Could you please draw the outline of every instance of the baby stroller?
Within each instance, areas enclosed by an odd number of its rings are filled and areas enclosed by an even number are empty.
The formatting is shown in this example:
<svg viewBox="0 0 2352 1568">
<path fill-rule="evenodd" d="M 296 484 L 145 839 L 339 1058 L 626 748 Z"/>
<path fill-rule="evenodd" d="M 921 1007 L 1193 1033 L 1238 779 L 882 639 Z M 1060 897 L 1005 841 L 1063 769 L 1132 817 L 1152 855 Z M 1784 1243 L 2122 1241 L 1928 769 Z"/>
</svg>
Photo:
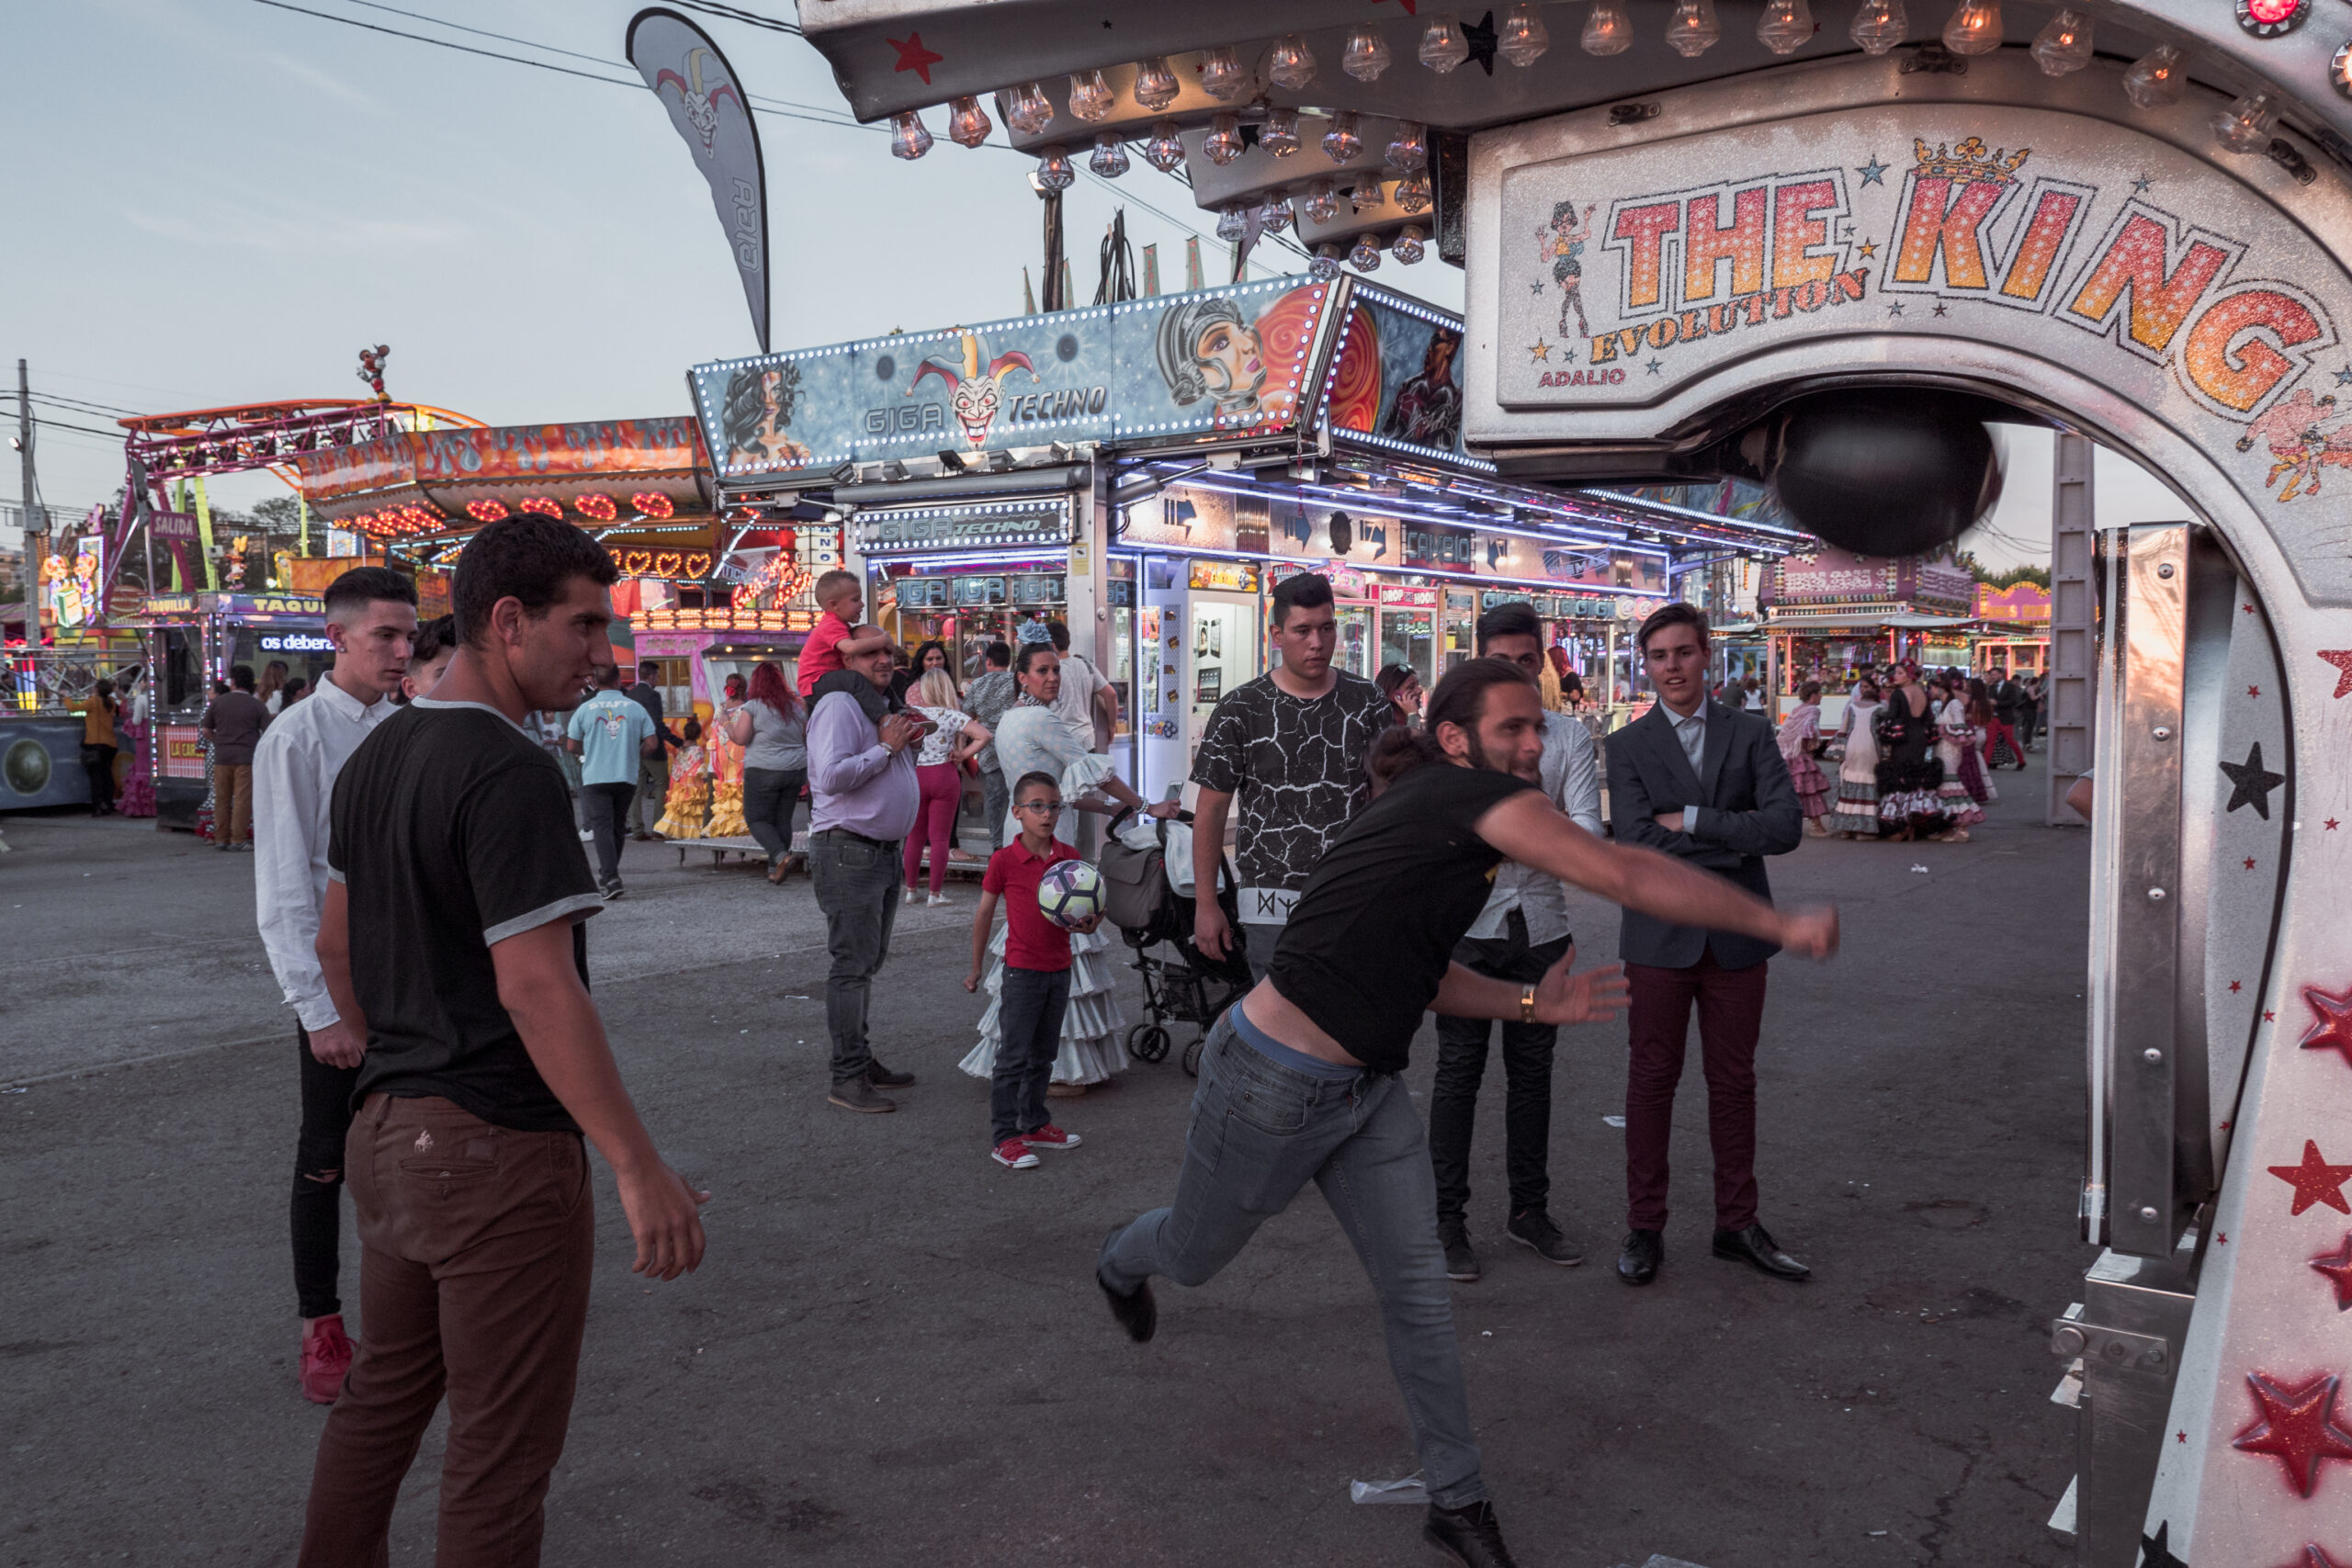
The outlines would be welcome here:
<svg viewBox="0 0 2352 1568">
<path fill-rule="evenodd" d="M 1238 891 L 1231 868 L 1220 856 L 1218 898 L 1236 936 L 1234 948 L 1224 960 L 1209 959 L 1193 944 L 1193 903 L 1190 894 L 1190 812 L 1172 819 L 1182 827 L 1174 852 L 1170 852 L 1170 823 L 1122 815 L 1113 822 L 1098 865 L 1104 883 L 1105 914 L 1135 952 L 1134 966 L 1143 979 L 1146 1020 L 1131 1027 L 1125 1042 L 1129 1054 L 1147 1062 L 1163 1061 L 1172 1043 L 1170 1022 L 1195 1025 L 1198 1031 L 1181 1058 L 1187 1073 L 1196 1077 L 1205 1032 L 1227 1007 L 1252 986 L 1249 964 L 1238 945 Z M 1149 950 L 1163 946 L 1172 951 L 1156 957 Z"/>
</svg>

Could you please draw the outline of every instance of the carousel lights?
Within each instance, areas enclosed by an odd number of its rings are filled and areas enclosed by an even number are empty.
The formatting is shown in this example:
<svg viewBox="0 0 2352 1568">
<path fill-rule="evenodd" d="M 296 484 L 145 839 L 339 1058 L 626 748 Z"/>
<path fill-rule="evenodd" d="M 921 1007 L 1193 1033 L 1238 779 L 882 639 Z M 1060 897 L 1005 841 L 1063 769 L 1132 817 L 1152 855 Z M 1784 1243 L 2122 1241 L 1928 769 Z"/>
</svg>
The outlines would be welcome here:
<svg viewBox="0 0 2352 1568">
<path fill-rule="evenodd" d="M 1340 110 L 1333 113 L 1320 144 L 1325 156 L 1335 164 L 1347 164 L 1362 152 L 1363 145 L 1357 112 L 1352 110 Z"/>
<path fill-rule="evenodd" d="M 1408 225 L 1400 230 L 1391 243 L 1390 252 L 1400 265 L 1411 265 L 1419 263 L 1424 258 L 1426 235 L 1419 225 Z"/>
<path fill-rule="evenodd" d="M 1075 173 L 1065 146 L 1057 143 L 1047 145 L 1040 150 L 1040 160 L 1033 176 L 1035 185 L 1041 190 L 1057 192 L 1068 189 L 1075 181 Z"/>
<path fill-rule="evenodd" d="M 1266 109 L 1266 118 L 1259 131 L 1259 147 L 1274 158 L 1285 158 L 1298 153 L 1303 144 L 1298 130 L 1298 111 L 1293 107 L 1272 107 Z"/>
<path fill-rule="evenodd" d="M 1611 56 L 1624 51 L 1634 41 L 1632 24 L 1620 0 L 1596 0 L 1579 38 L 1579 45 L 1587 53 L 1599 57 Z"/>
<path fill-rule="evenodd" d="M 574 502 L 574 509 L 582 516 L 600 522 L 615 522 L 617 518 L 617 507 L 610 496 L 600 493 L 589 493 L 578 497 Z"/>
<path fill-rule="evenodd" d="M 1715 44 L 1720 39 L 1721 30 L 1713 0 L 1678 0 L 1677 7 L 1667 27 L 1666 40 L 1669 47 L 1685 58 L 1695 58 Z"/>
<path fill-rule="evenodd" d="M 1446 13 L 1426 23 L 1419 46 L 1418 57 L 1421 63 L 1439 74 L 1448 74 L 1469 58 L 1469 48 L 1452 13 Z"/>
<path fill-rule="evenodd" d="M 967 148 L 976 148 L 984 143 L 994 128 L 993 122 L 982 108 L 976 96 L 967 96 L 954 100 L 951 106 L 949 136 L 951 140 Z"/>
<path fill-rule="evenodd" d="M 548 498 L 533 496 L 525 498 L 517 503 L 517 509 L 522 512 L 560 519 L 564 513 L 560 503 Z"/>
<path fill-rule="evenodd" d="M 1377 269 L 1381 261 L 1381 248 L 1375 236 L 1366 233 L 1357 239 L 1348 256 L 1349 263 L 1360 273 L 1370 273 Z"/>
<path fill-rule="evenodd" d="M 2178 104 L 2186 93 L 2187 78 L 2184 62 L 2178 50 L 2169 45 L 2160 45 L 2133 63 L 2123 74 L 2123 88 L 2132 104 L 2144 110 L 2154 110 Z"/>
<path fill-rule="evenodd" d="M 1264 232 L 1278 234 L 1286 231 L 1293 221 L 1293 213 L 1287 191 L 1278 188 L 1268 193 L 1258 210 L 1260 226 Z"/>
<path fill-rule="evenodd" d="M 669 495 L 660 492 L 636 492 L 631 497 L 632 505 L 639 513 L 649 518 L 666 519 L 673 517 L 675 513 L 674 505 Z"/>
<path fill-rule="evenodd" d="M 1549 50 L 1550 39 L 1536 5 L 1521 0 L 1509 11 L 1502 27 L 1497 51 L 1512 65 L 1522 68 L 1530 66 Z"/>
<path fill-rule="evenodd" d="M 1770 0 L 1758 21 L 1756 31 L 1758 40 L 1777 55 L 1787 55 L 1809 41 L 1817 29 L 1806 0 Z"/>
<path fill-rule="evenodd" d="M 1106 132 L 1096 136 L 1088 166 L 1096 175 L 1106 178 L 1116 178 L 1125 175 L 1130 167 L 1130 160 L 1123 142 L 1116 134 Z"/>
<path fill-rule="evenodd" d="M 1177 123 L 1171 119 L 1161 119 L 1154 124 L 1143 148 L 1143 156 L 1151 166 L 1163 173 L 1171 173 L 1183 164 L 1185 153 Z"/>
<path fill-rule="evenodd" d="M 1357 213 L 1380 207 L 1385 199 L 1382 179 L 1373 175 L 1366 175 L 1361 178 L 1348 194 L 1348 199 Z"/>
<path fill-rule="evenodd" d="M 1306 199 L 1302 215 L 1305 220 L 1319 225 L 1332 222 L 1339 215 L 1340 198 L 1333 181 L 1327 178 L 1315 181 Z"/>
<path fill-rule="evenodd" d="M 2030 50 L 2033 59 L 2044 74 L 2055 78 L 2088 65 L 2093 54 L 2093 25 L 2088 18 L 2070 8 L 2062 8 L 2037 34 Z"/>
<path fill-rule="evenodd" d="M 1216 238 L 1227 243 L 1235 243 L 1243 239 L 1247 232 L 1247 221 L 1242 206 L 1233 205 L 1220 209 L 1215 229 Z"/>
<path fill-rule="evenodd" d="M 1342 252 L 1335 243 L 1327 243 L 1317 246 L 1308 267 L 1309 276 L 1317 281 L 1327 283 L 1334 280 L 1340 275 Z"/>
<path fill-rule="evenodd" d="M 933 146 L 933 138 L 917 113 L 909 111 L 893 114 L 891 120 L 891 150 L 894 156 L 910 161 L 922 157 Z"/>
<path fill-rule="evenodd" d="M 2299 28 L 2309 17 L 2312 0 L 2236 0 L 2235 14 L 2240 28 L 2256 38 L 2267 39 L 2283 36 Z"/>
<path fill-rule="evenodd" d="M 1251 80 L 1251 73 L 1241 65 L 1232 46 L 1216 46 L 1204 51 L 1198 71 L 1200 85 L 1212 97 L 1221 102 L 1230 102 L 1248 87 Z"/>
<path fill-rule="evenodd" d="M 1269 76 L 1277 85 L 1294 91 L 1303 90 L 1313 83 L 1317 69 L 1316 58 L 1301 35 L 1294 33 L 1283 36 L 1272 48 L 1269 62 Z"/>
<path fill-rule="evenodd" d="M 1425 167 L 1427 163 L 1427 141 L 1424 127 L 1416 121 L 1399 121 L 1395 135 L 1385 150 L 1386 164 L 1393 169 L 1408 172 Z"/>
<path fill-rule="evenodd" d="M 466 508 L 468 514 L 475 520 L 484 524 L 494 523 L 504 519 L 511 514 L 504 504 L 497 501 L 485 499 L 468 502 Z"/>
<path fill-rule="evenodd" d="M 1054 118 L 1054 110 L 1040 84 L 1033 83 L 1015 87 L 1008 96 L 1004 111 L 1008 127 L 1023 135 L 1035 135 L 1045 130 Z"/>
<path fill-rule="evenodd" d="M 1379 28 L 1373 26 L 1358 26 L 1351 30 L 1343 51 L 1342 71 L 1351 78 L 1363 83 L 1375 82 L 1392 62 L 1392 55 Z"/>
<path fill-rule="evenodd" d="M 1433 204 L 1432 182 L 1426 168 L 1417 170 L 1399 178 L 1393 192 L 1393 200 L 1399 209 L 1413 214 L 1427 211 Z"/>
<path fill-rule="evenodd" d="M 1856 13 L 1849 30 L 1849 38 L 1869 55 L 1883 56 L 1903 42 L 1908 32 L 1908 18 L 1902 0 L 1867 0 Z"/>
<path fill-rule="evenodd" d="M 1136 102 L 1144 109 L 1155 112 L 1165 108 L 1174 102 L 1181 91 L 1180 84 L 1164 57 L 1150 57 L 1137 66 L 1133 90 Z"/>
<path fill-rule="evenodd" d="M 1099 122 L 1108 118 L 1114 107 L 1114 96 L 1100 68 L 1070 74 L 1069 81 L 1069 108 L 1071 115 L 1081 121 Z"/>
<path fill-rule="evenodd" d="M 1214 165 L 1223 166 L 1231 163 L 1240 155 L 1243 150 L 1238 116 L 1230 111 L 1213 116 L 1210 131 L 1202 142 L 1202 151 Z"/>
<path fill-rule="evenodd" d="M 1961 0 L 1943 28 L 1940 39 L 1951 53 L 1966 56 L 1990 53 L 2000 48 L 2005 35 L 2000 6 L 1978 0 Z"/>
<path fill-rule="evenodd" d="M 2210 124 L 2223 148 L 2238 154 L 2256 154 L 2267 151 L 2277 118 L 2267 94 L 2256 93 L 2243 96 L 2215 115 Z"/>
</svg>

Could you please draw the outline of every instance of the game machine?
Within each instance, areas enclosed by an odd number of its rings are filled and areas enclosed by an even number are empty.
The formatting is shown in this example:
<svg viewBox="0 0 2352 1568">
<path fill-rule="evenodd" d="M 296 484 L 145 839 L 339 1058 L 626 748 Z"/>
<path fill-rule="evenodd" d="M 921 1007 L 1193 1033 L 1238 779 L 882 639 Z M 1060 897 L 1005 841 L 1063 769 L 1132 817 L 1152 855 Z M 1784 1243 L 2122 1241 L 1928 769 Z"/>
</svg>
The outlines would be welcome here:
<svg viewBox="0 0 2352 1568">
<path fill-rule="evenodd" d="M 1438 624 L 1445 591 L 1440 588 L 1381 584 L 1375 588 L 1378 651 L 1374 671 L 1398 663 L 1412 670 L 1425 688 L 1433 688 L 1440 674 Z"/>
</svg>

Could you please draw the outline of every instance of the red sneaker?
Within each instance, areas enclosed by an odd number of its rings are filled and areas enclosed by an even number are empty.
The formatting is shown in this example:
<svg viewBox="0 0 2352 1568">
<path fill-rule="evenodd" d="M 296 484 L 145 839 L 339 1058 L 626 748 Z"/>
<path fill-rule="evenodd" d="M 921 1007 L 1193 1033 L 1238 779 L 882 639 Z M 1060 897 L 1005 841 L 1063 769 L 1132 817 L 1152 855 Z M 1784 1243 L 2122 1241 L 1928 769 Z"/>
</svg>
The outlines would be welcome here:
<svg viewBox="0 0 2352 1568">
<path fill-rule="evenodd" d="M 1034 1148 L 1069 1149 L 1080 1146 L 1082 1141 L 1079 1135 L 1068 1133 L 1050 1122 L 1023 1135 L 1022 1142 Z"/>
<path fill-rule="evenodd" d="M 1035 1168 L 1040 1162 L 1021 1137 L 1008 1137 L 994 1147 L 991 1157 L 998 1163 L 1011 1169 Z"/>
<path fill-rule="evenodd" d="M 338 1396 L 354 1355 L 354 1348 L 345 1332 L 340 1314 L 333 1314 L 315 1320 L 304 1336 L 300 1377 L 303 1394 L 313 1403 L 331 1405 Z"/>
</svg>

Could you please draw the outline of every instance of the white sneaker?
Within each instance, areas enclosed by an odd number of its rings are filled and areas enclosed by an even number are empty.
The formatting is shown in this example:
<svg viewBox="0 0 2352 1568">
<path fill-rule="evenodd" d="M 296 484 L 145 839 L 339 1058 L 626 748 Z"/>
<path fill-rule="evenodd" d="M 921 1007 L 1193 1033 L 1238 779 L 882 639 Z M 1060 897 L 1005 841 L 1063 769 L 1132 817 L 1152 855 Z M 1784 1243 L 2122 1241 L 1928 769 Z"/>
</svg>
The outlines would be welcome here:
<svg viewBox="0 0 2352 1568">
<path fill-rule="evenodd" d="M 929 896 L 927 899 L 927 907 L 935 908 L 947 906 L 951 903 L 950 899 L 943 894 L 934 894 Z"/>
<path fill-rule="evenodd" d="M 911 887 L 902 888 L 901 900 L 902 905 L 913 903 L 917 897 L 917 890 Z"/>
</svg>

